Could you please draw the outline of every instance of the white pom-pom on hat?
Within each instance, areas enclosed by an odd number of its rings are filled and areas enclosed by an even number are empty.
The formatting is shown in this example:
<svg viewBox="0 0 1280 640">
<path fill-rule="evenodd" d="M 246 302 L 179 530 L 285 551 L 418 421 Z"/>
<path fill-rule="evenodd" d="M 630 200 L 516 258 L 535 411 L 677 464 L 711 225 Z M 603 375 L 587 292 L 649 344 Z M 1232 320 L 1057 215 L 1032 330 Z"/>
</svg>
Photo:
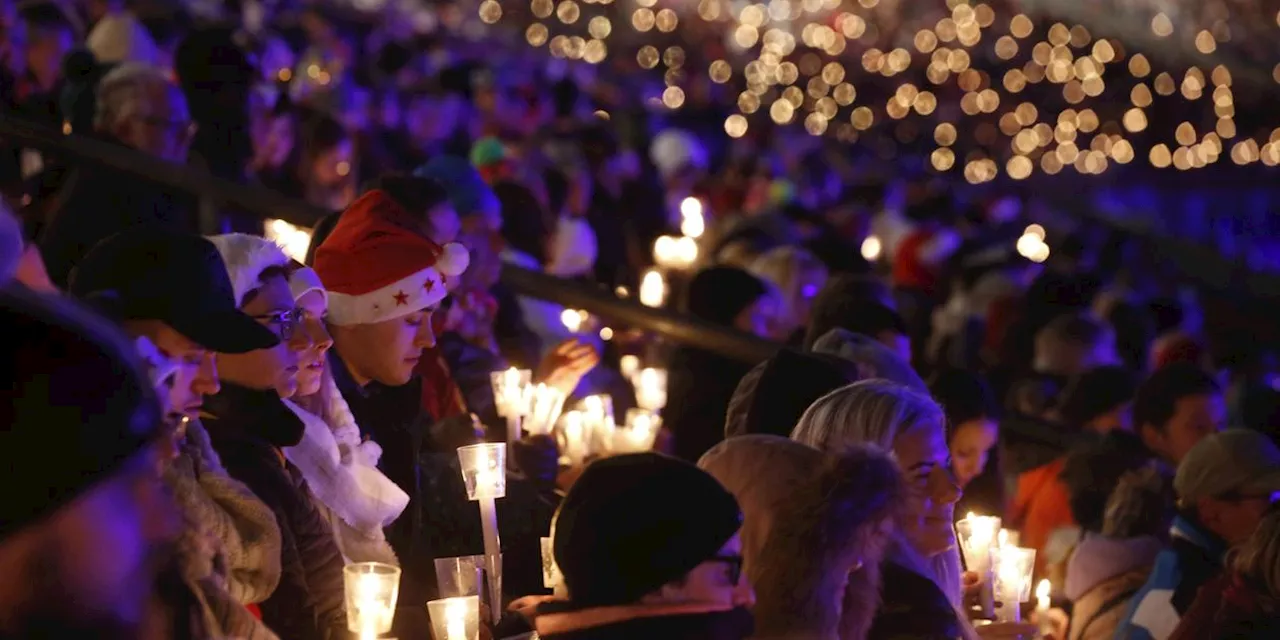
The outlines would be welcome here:
<svg viewBox="0 0 1280 640">
<path fill-rule="evenodd" d="M 470 259 L 468 250 L 461 243 L 452 242 L 442 246 L 440 254 L 435 265 L 436 270 L 447 276 L 460 276 L 469 266 Z"/>
</svg>

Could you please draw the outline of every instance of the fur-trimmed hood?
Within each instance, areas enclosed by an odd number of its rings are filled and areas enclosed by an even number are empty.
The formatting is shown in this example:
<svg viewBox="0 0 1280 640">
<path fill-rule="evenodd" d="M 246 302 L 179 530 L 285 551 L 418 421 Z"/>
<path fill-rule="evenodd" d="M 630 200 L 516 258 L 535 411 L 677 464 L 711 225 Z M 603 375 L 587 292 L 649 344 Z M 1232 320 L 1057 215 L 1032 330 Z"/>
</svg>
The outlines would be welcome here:
<svg viewBox="0 0 1280 640">
<path fill-rule="evenodd" d="M 865 638 L 878 605 L 879 567 L 894 508 L 902 489 L 900 472 L 887 454 L 862 446 L 832 456 L 788 439 L 760 435 L 729 439 L 705 455 L 699 464 L 734 493 L 744 511 L 743 544 L 747 573 L 756 590 L 756 638 L 823 638 L 851 640 Z"/>
</svg>

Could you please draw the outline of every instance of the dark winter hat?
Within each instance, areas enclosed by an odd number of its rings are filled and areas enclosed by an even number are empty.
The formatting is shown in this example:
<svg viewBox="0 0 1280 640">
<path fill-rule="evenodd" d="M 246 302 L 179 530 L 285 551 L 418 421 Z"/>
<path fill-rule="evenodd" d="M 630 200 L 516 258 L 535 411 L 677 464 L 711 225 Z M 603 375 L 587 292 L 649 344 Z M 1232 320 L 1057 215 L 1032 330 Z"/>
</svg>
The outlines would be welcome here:
<svg viewBox="0 0 1280 640">
<path fill-rule="evenodd" d="M 161 434 L 160 404 L 131 343 L 115 328 L 69 299 L 46 297 L 15 287 L 0 288 L 0 331 L 6 337 L 0 350 L 0 379 L 0 481 L 6 488 L 6 498 L 0 506 L 0 539 L 54 512 L 106 478 Z"/>
<path fill-rule="evenodd" d="M 1136 376 L 1125 367 L 1107 366 L 1094 369 L 1078 375 L 1069 382 L 1062 394 L 1059 411 L 1063 418 L 1071 425 L 1080 426 L 1133 400 L 1137 390 L 1138 382 Z"/>
<path fill-rule="evenodd" d="M 689 286 L 687 301 L 688 312 L 692 315 L 706 321 L 725 326 L 732 326 L 735 318 L 746 308 L 768 292 L 767 286 L 757 277 L 743 270 L 730 267 L 714 267 L 704 270 L 695 275 Z"/>
<path fill-rule="evenodd" d="M 838 357 L 819 353 L 806 353 L 787 349 L 758 365 L 741 380 L 729 404 L 725 427 L 725 437 L 732 437 L 750 434 L 769 434 L 788 437 L 799 419 L 811 404 L 831 391 L 855 382 L 859 379 L 857 365 Z"/>
<path fill-rule="evenodd" d="M 603 458 L 588 466 L 563 501 L 554 523 L 554 554 L 574 607 L 587 607 L 630 604 L 685 574 L 713 557 L 742 526 L 742 513 L 734 497 L 713 477 L 692 464 L 653 452 Z"/>
</svg>

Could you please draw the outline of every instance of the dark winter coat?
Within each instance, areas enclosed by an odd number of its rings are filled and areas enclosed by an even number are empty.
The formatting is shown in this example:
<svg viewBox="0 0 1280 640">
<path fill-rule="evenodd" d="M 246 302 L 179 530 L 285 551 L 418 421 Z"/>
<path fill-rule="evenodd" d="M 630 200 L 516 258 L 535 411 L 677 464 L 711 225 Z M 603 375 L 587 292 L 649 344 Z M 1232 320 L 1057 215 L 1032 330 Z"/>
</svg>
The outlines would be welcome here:
<svg viewBox="0 0 1280 640">
<path fill-rule="evenodd" d="M 900 565 L 886 561 L 882 566 L 882 603 L 875 616 L 871 630 L 867 637 L 871 640 L 952 640 L 965 637 L 962 623 L 945 595 L 934 582 Z"/>
<path fill-rule="evenodd" d="M 343 560 L 331 528 L 317 509 L 299 470 L 287 461 L 281 450 L 262 435 L 281 431 L 281 426 L 300 419 L 280 401 L 274 390 L 256 391 L 223 382 L 221 393 L 206 399 L 204 425 L 229 475 L 245 484 L 272 510 L 280 527 L 282 542 L 280 583 L 272 595 L 260 604 L 264 622 L 282 638 L 304 640 L 346 637 L 346 620 L 344 597 Z"/>
</svg>

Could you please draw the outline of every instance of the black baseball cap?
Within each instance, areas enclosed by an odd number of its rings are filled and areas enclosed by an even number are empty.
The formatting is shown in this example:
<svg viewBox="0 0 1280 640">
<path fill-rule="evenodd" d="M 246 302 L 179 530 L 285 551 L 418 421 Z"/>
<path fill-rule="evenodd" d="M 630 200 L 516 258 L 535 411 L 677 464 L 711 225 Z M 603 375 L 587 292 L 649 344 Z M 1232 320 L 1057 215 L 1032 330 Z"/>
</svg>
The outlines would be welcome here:
<svg viewBox="0 0 1280 640">
<path fill-rule="evenodd" d="M 170 231 L 162 228 L 140 227 L 113 235 L 94 246 L 71 273 L 70 290 L 74 296 L 92 300 L 110 314 L 122 320 L 159 320 L 205 348 L 220 353 L 243 353 L 272 347 L 280 342 L 277 335 L 238 309 L 231 282 L 224 262 L 213 244 L 201 236 Z"/>
</svg>

